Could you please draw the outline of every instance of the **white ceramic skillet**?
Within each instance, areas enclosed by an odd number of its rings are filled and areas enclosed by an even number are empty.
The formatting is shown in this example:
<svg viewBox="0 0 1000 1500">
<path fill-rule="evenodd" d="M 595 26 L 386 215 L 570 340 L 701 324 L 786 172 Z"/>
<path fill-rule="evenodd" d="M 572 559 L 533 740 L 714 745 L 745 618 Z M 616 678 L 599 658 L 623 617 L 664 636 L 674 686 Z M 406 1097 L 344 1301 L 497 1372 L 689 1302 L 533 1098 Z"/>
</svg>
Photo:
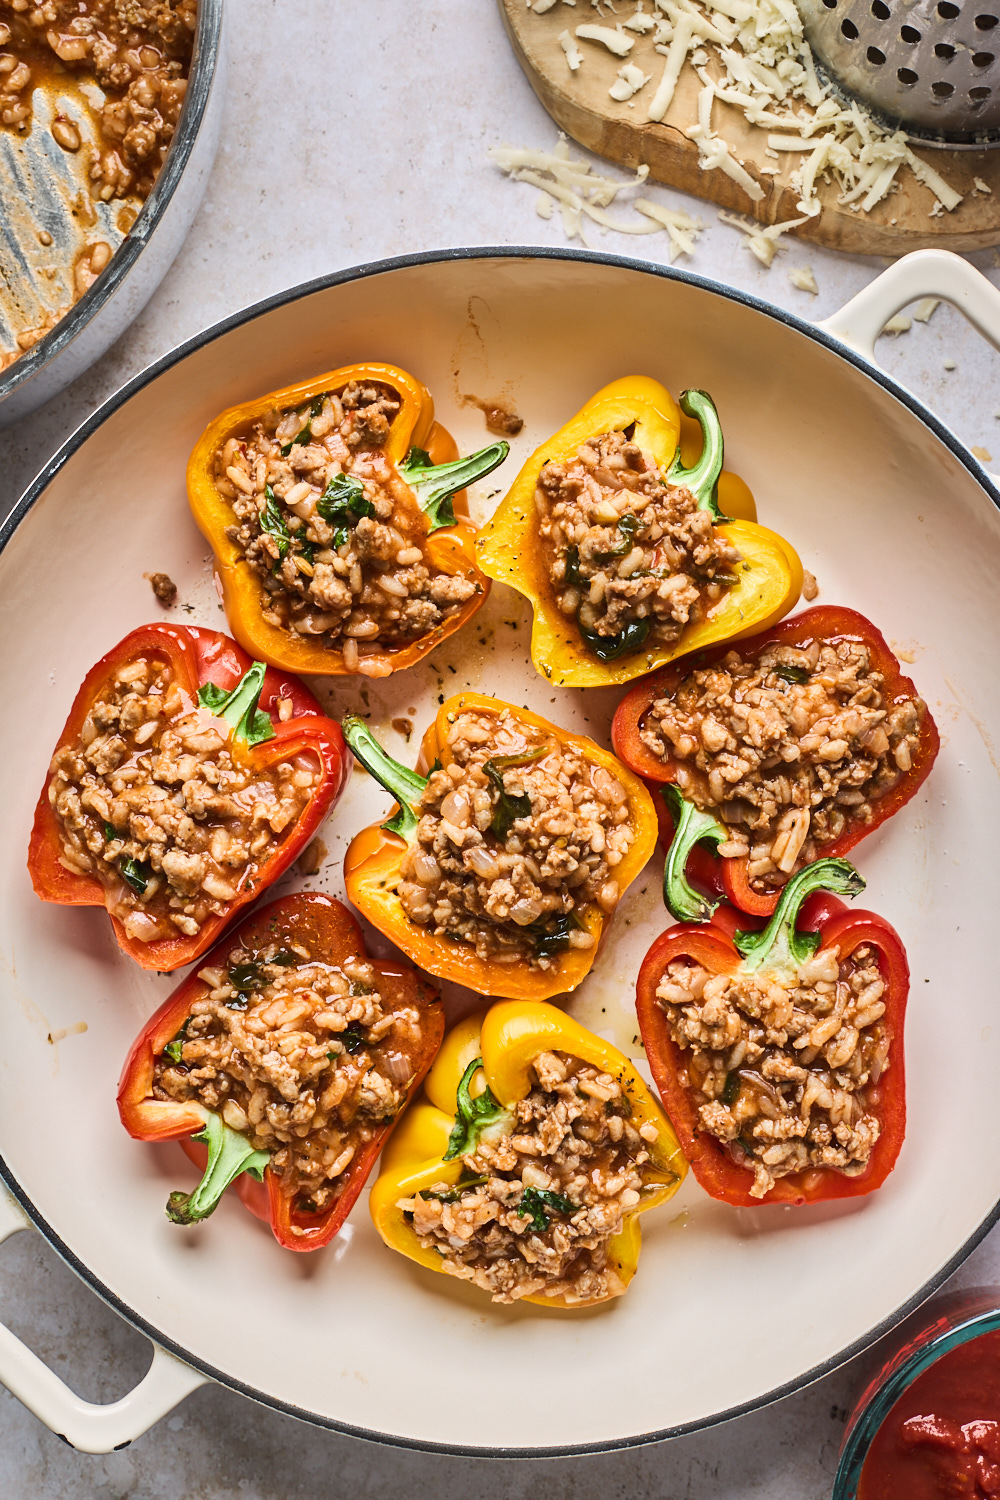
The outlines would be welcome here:
<svg viewBox="0 0 1000 1500">
<path fill-rule="evenodd" d="M 1000 294 L 958 257 L 927 250 L 896 264 L 820 330 L 732 290 L 655 266 L 575 252 L 474 250 L 364 266 L 288 294 L 204 334 L 125 387 L 58 453 L 5 524 L 0 561 L 0 696 L 6 795 L 0 808 L 0 1170 L 9 1190 L 0 1233 L 34 1225 L 92 1288 L 154 1342 L 152 1369 L 133 1393 L 107 1408 L 84 1404 L 6 1330 L 0 1327 L 0 1379 L 53 1429 L 89 1452 L 125 1445 L 206 1378 L 336 1430 L 423 1448 L 497 1456 L 591 1452 L 679 1433 L 755 1407 L 826 1372 L 872 1341 L 943 1281 L 997 1218 L 1000 1195 L 1000 1016 L 997 1012 L 997 870 L 1000 617 L 1000 494 L 953 435 L 873 363 L 873 341 L 885 320 L 917 295 L 954 301 L 1000 345 Z M 578 1314 L 492 1305 L 476 1290 L 419 1269 L 380 1244 L 362 1199 L 336 1245 L 314 1256 L 290 1256 L 233 1200 L 192 1231 L 169 1225 L 162 1210 L 168 1191 L 194 1177 L 178 1147 L 133 1143 L 117 1122 L 114 1085 L 131 1038 L 174 981 L 143 973 L 118 954 L 103 912 L 41 905 L 24 871 L 29 821 L 46 762 L 82 675 L 128 629 L 158 614 L 145 573 L 169 572 L 191 622 L 222 626 L 205 544 L 189 519 L 184 496 L 184 460 L 205 423 L 227 405 L 333 367 L 372 357 L 398 363 L 424 380 L 464 449 L 484 442 L 483 416 L 467 397 L 504 401 L 526 419 L 498 485 L 602 383 L 633 371 L 713 392 L 725 423 L 728 462 L 756 491 L 762 520 L 790 537 L 819 581 L 822 597 L 869 613 L 905 656 L 942 729 L 943 751 L 924 793 L 858 850 L 870 904 L 896 924 L 908 946 L 914 980 L 906 1037 L 910 1124 L 898 1168 L 875 1196 L 834 1205 L 737 1211 L 709 1200 L 692 1180 L 664 1210 L 646 1216 L 640 1273 L 622 1301 Z M 467 686 L 504 696 L 606 741 L 616 693 L 553 690 L 527 664 L 528 618 L 520 597 L 498 587 L 477 620 L 425 665 L 395 678 L 328 691 L 335 712 L 366 704 L 391 751 L 410 756 L 441 695 Z M 666 923 L 655 860 L 630 892 L 592 975 L 571 1002 L 575 1014 L 636 1054 L 632 985 L 643 952 Z M 331 854 L 317 884 L 339 894 L 345 842 L 385 810 L 385 797 L 359 772 L 324 835 Z M 405 718 L 418 730 L 409 746 L 391 721 Z M 494 504 L 485 487 L 473 500 L 479 518 Z"/>
</svg>

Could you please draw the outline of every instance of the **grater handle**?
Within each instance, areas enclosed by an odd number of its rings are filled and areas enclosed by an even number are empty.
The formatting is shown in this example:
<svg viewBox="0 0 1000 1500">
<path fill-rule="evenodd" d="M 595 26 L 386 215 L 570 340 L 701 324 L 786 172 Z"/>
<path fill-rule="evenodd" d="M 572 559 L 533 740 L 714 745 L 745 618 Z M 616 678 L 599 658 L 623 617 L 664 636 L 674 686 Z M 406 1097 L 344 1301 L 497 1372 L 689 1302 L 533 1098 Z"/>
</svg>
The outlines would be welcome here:
<svg viewBox="0 0 1000 1500">
<path fill-rule="evenodd" d="M 886 322 L 913 301 L 930 296 L 938 297 L 956 307 L 993 346 L 1000 349 L 1000 293 L 986 277 L 955 253 L 938 249 L 923 249 L 906 255 L 890 266 L 837 312 L 817 326 L 875 363 L 875 342 Z"/>
</svg>

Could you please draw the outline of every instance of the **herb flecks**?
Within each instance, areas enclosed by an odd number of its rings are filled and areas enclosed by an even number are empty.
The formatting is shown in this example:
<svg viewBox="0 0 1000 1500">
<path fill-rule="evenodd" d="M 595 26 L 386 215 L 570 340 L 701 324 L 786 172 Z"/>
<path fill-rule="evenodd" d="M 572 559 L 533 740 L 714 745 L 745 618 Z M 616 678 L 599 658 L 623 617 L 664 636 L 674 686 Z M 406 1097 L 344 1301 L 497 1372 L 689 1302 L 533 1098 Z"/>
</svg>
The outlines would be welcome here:
<svg viewBox="0 0 1000 1500">
<path fill-rule="evenodd" d="M 118 862 L 119 871 L 125 881 L 133 891 L 140 895 L 144 894 L 152 874 L 151 867 L 147 864 L 122 855 Z"/>
<path fill-rule="evenodd" d="M 530 924 L 521 930 L 528 938 L 537 957 L 542 958 L 551 958 L 571 947 L 570 933 L 584 929 L 576 913 L 561 914 L 546 923 L 541 921 Z"/>
<path fill-rule="evenodd" d="M 497 792 L 490 829 L 498 839 L 505 840 L 516 820 L 531 817 L 531 801 L 528 795 L 513 795 L 506 790 L 504 774 L 508 770 L 534 763 L 547 754 L 551 747 L 546 745 L 507 756 L 493 757 L 484 762 L 483 771 Z"/>
<path fill-rule="evenodd" d="M 164 1046 L 163 1055 L 176 1065 L 182 1061 L 182 1050 L 187 1034 L 191 1018 L 187 1017 L 173 1039 Z"/>
<path fill-rule="evenodd" d="M 289 531 L 282 512 L 279 507 L 271 485 L 267 484 L 265 488 L 265 503 L 258 513 L 259 524 L 262 532 L 271 536 L 275 543 L 277 551 L 277 560 L 275 571 L 287 555 L 291 540 Z"/>
<path fill-rule="evenodd" d="M 531 1216 L 531 1228 L 537 1232 L 543 1232 L 549 1228 L 550 1218 L 545 1209 L 549 1209 L 564 1216 L 568 1216 L 578 1211 L 578 1206 L 563 1196 L 551 1191 L 529 1187 L 524 1190 L 520 1207 L 520 1214 Z"/>
<path fill-rule="evenodd" d="M 366 1037 L 362 1028 L 356 1023 L 352 1023 L 344 1031 L 339 1033 L 337 1038 L 344 1046 L 348 1053 L 355 1055 L 371 1045 Z"/>
<path fill-rule="evenodd" d="M 376 513 L 373 503 L 365 497 L 363 486 L 359 480 L 346 474 L 338 474 L 331 479 L 315 507 L 321 518 L 334 528 L 333 547 L 338 548 L 347 543 L 351 531 L 363 517 L 374 518 Z"/>
<path fill-rule="evenodd" d="M 787 664 L 779 663 L 772 668 L 773 674 L 782 680 L 797 684 L 805 684 L 810 679 L 810 673 L 808 669 Z"/>
</svg>

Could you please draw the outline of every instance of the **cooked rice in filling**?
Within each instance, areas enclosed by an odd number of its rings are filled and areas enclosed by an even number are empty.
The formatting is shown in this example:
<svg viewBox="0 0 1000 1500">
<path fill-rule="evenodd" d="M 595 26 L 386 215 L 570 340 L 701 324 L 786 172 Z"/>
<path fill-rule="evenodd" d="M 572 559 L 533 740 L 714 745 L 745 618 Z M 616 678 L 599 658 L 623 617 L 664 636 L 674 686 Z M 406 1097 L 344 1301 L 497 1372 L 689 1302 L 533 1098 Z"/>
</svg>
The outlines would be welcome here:
<svg viewBox="0 0 1000 1500">
<path fill-rule="evenodd" d="M 422 1020 L 416 1008 L 385 1009 L 375 968 L 360 955 L 335 966 L 313 958 L 303 945 L 270 943 L 254 953 L 238 946 L 231 949 L 225 968 L 204 968 L 198 973 L 209 991 L 192 1006 L 190 1018 L 171 1047 L 180 1057 L 161 1054 L 155 1061 L 153 1097 L 196 1102 L 220 1114 L 227 1125 L 246 1136 L 256 1150 L 271 1152 L 271 1171 L 280 1175 L 299 1212 L 321 1212 L 342 1194 L 345 1170 L 401 1108 L 413 1073 L 409 1059 L 418 1048 Z"/>
<path fill-rule="evenodd" d="M 476 580 L 443 572 L 427 555 L 428 522 L 409 488 L 395 473 L 383 450 L 401 399 L 385 385 L 351 383 L 339 391 L 325 393 L 303 408 L 269 412 L 240 437 L 230 437 L 215 457 L 216 488 L 228 499 L 238 520 L 226 530 L 262 583 L 262 611 L 268 623 L 341 649 L 348 670 L 383 676 L 387 666 L 366 659 L 420 639 L 455 614 L 481 589 Z"/>
<path fill-rule="evenodd" d="M 860 947 L 842 964 L 835 948 L 822 951 L 791 973 L 711 975 L 700 965 L 677 960 L 669 964 L 656 992 L 673 1041 L 683 1054 L 682 1084 L 693 1092 L 701 1128 L 719 1140 L 735 1162 L 753 1172 L 752 1197 L 764 1198 L 781 1176 L 827 1168 L 852 1176 L 864 1171 L 879 1136 L 880 1079 L 890 1066 L 891 1033 L 885 1023 L 885 984 L 872 948 Z"/>
<path fill-rule="evenodd" d="M 195 703 L 175 684 L 169 664 L 144 656 L 121 667 L 87 714 L 78 742 L 56 751 L 47 797 L 61 829 L 61 863 L 70 873 L 95 877 L 113 897 L 108 909 L 121 920 L 128 936 L 147 942 L 183 934 L 194 937 L 211 915 L 223 913 L 293 829 L 321 776 L 315 756 L 303 755 L 260 769 L 230 741 L 229 726 Z"/>
<path fill-rule="evenodd" d="M 590 439 L 570 461 L 550 461 L 541 469 L 536 496 L 550 579 L 561 610 L 601 637 L 615 637 L 636 621 L 649 620 L 649 645 L 673 644 L 688 625 L 702 618 L 735 580 L 733 569 L 740 556 L 687 489 L 667 482 L 652 458 L 618 431 Z"/>
<path fill-rule="evenodd" d="M 443 1181 L 397 1204 L 411 1219 L 422 1246 L 440 1253 L 444 1271 L 489 1291 L 494 1301 L 508 1303 L 527 1296 L 559 1297 L 571 1304 L 618 1296 L 627 1288 L 609 1260 L 609 1243 L 643 1196 L 642 1166 L 650 1159 L 647 1148 L 659 1138 L 655 1125 L 645 1124 L 637 1130 L 631 1122 L 632 1106 L 618 1079 L 564 1054 L 540 1054 L 533 1066 L 535 1085 L 513 1110 L 509 1125 L 462 1158 L 463 1176 L 457 1187 Z"/>
<path fill-rule="evenodd" d="M 543 969 L 554 966 L 567 948 L 593 948 L 594 937 L 579 924 L 580 913 L 595 904 L 605 916 L 613 912 L 621 894 L 613 872 L 634 842 L 626 789 L 604 767 L 593 765 L 569 746 L 506 710 L 497 715 L 471 711 L 457 714 L 447 736 L 454 763 L 432 773 L 422 797 L 416 841 L 404 855 L 398 894 L 408 918 L 434 934 L 470 943 L 482 959 Z"/>
<path fill-rule="evenodd" d="M 842 834 L 848 822 L 870 824 L 876 803 L 910 770 L 916 755 L 926 705 L 917 696 L 887 700 L 882 674 L 872 669 L 868 647 L 852 640 L 814 641 L 802 649 L 780 645 L 767 646 L 755 659 L 744 659 L 736 648 L 713 666 L 690 672 L 669 695 L 653 702 L 641 729 L 642 742 L 657 756 L 677 762 L 676 782 L 685 797 L 725 822 L 729 837 L 717 850 L 722 857 L 749 857 L 748 874 L 752 887 L 765 892 L 780 886 Z"/>
</svg>

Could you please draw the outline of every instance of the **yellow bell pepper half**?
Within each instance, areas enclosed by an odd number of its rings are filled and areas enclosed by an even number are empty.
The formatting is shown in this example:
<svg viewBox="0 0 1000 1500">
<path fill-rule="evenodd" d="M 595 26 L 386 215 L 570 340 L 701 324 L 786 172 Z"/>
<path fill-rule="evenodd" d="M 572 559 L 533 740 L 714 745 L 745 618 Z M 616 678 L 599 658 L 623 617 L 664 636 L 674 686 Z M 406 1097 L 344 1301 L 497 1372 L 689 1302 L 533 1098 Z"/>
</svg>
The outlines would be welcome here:
<svg viewBox="0 0 1000 1500">
<path fill-rule="evenodd" d="M 629 376 L 605 386 L 524 464 L 513 486 L 475 543 L 481 568 L 490 578 L 513 587 L 530 601 L 534 614 L 530 652 L 537 671 L 558 686 L 592 687 L 624 684 L 698 648 L 764 630 L 787 614 L 800 597 L 803 567 L 787 540 L 757 523 L 753 496 L 740 478 L 722 470 L 723 442 L 714 405 L 704 392 L 690 391 L 682 395 L 683 416 L 664 386 L 646 376 Z M 539 534 L 536 492 L 541 471 L 548 462 L 570 460 L 585 442 L 602 434 L 634 427 L 632 441 L 655 462 L 667 481 L 688 487 L 717 520 L 718 529 L 740 554 L 735 583 L 705 617 L 690 624 L 672 644 L 618 648 L 614 658 L 600 659 L 586 642 L 577 621 L 562 613 L 549 572 L 549 562 Z M 684 468 L 688 454 L 700 448 L 699 456 Z"/>
<path fill-rule="evenodd" d="M 465 1170 L 462 1153 L 447 1159 L 452 1132 L 468 1126 L 468 1110 L 463 1114 L 459 1091 L 464 1084 L 474 1112 L 480 1100 L 485 1128 L 502 1134 L 513 1124 L 512 1108 L 532 1089 L 531 1065 L 540 1054 L 556 1050 L 594 1066 L 616 1078 L 631 1104 L 634 1125 L 654 1124 L 660 1135 L 649 1147 L 650 1160 L 641 1168 L 643 1196 L 610 1243 L 609 1264 L 627 1286 L 635 1273 L 642 1242 L 638 1215 L 674 1196 L 688 1168 L 666 1115 L 625 1054 L 546 1002 L 503 1000 L 466 1018 L 449 1032 L 417 1098 L 398 1125 L 382 1155 L 380 1173 L 370 1193 L 370 1212 L 384 1243 L 428 1269 L 442 1272 L 441 1256 L 432 1248 L 424 1247 L 399 1203 L 438 1185 L 457 1186 Z M 593 1305 L 539 1294 L 522 1299 L 540 1306 L 563 1309 Z"/>
</svg>

